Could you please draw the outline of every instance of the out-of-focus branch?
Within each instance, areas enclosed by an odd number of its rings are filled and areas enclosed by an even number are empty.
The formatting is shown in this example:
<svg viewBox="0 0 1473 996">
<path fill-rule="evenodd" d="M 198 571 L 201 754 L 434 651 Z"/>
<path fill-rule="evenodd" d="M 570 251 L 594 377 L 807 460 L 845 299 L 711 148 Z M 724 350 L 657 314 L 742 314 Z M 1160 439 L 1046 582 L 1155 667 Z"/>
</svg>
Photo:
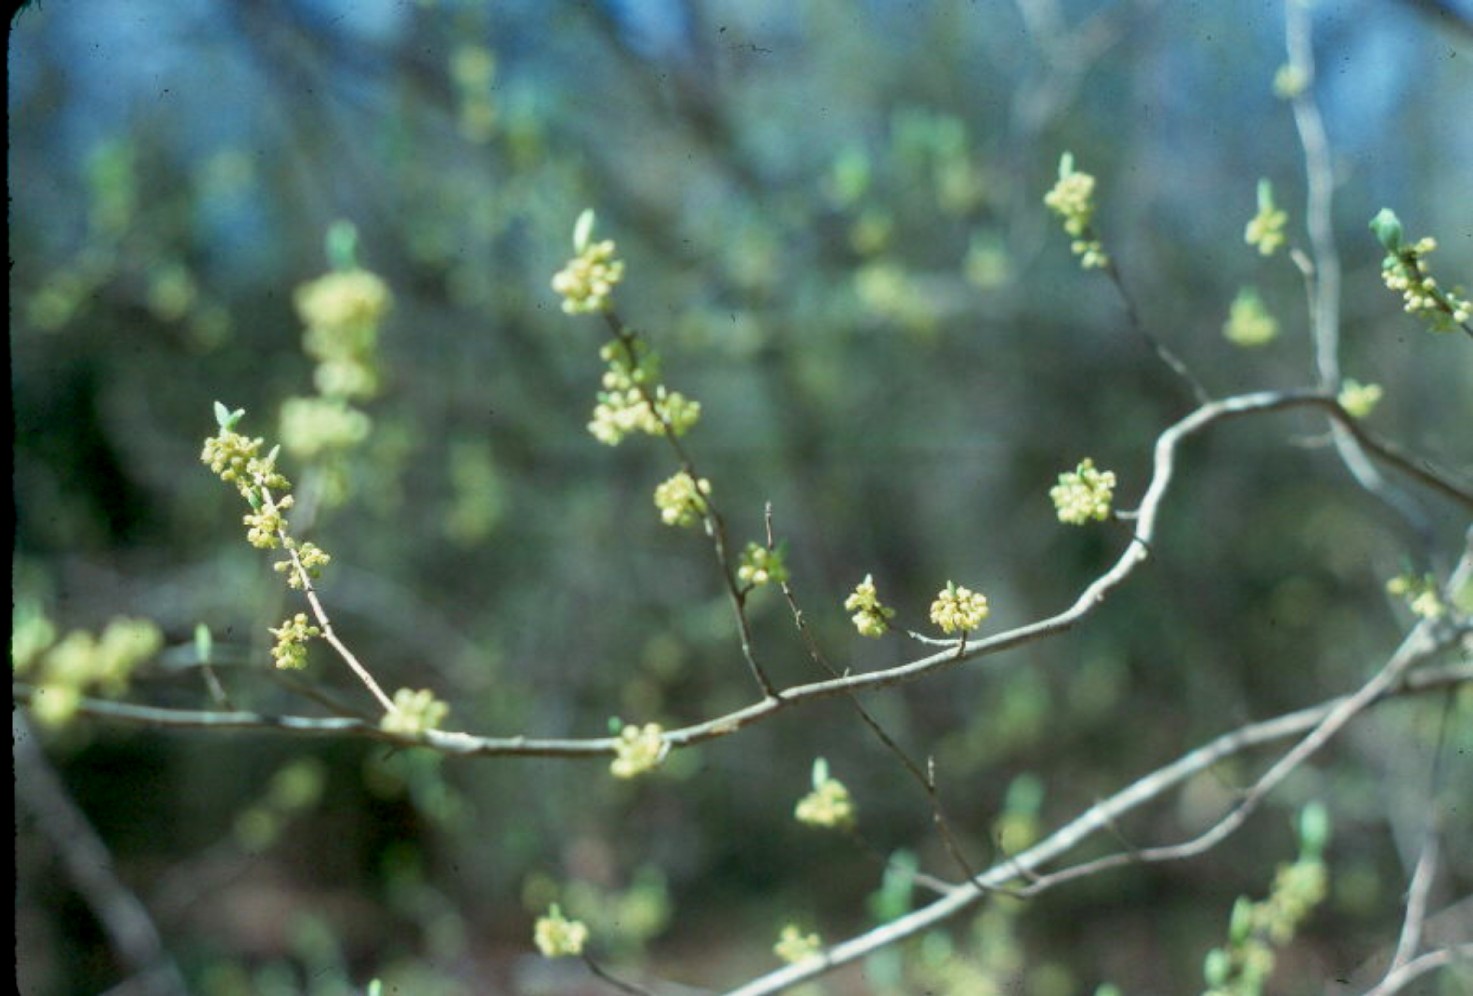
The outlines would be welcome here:
<svg viewBox="0 0 1473 996">
<path fill-rule="evenodd" d="M 1390 972 L 1380 983 L 1367 992 L 1364 996 L 1391 996 L 1402 991 L 1407 984 L 1428 973 L 1460 962 L 1473 963 L 1473 943 L 1450 946 L 1427 953 Z"/>
<path fill-rule="evenodd" d="M 942 923 L 977 903 L 990 891 L 1023 877 L 1030 883 L 1019 891 L 1029 894 L 1122 865 L 1180 860 L 1214 846 L 1239 826 L 1252 806 L 1356 715 L 1376 702 L 1413 690 L 1414 682 L 1423 690 L 1473 680 L 1473 665 L 1414 669 L 1417 664 L 1457 644 L 1467 632 L 1437 632 L 1426 622 L 1417 627 L 1383 668 L 1357 692 L 1300 711 L 1232 731 L 1148 775 L 1096 805 L 1030 849 L 997 865 L 927 906 L 827 949 L 819 957 L 772 972 L 729 991 L 725 996 L 765 996 L 810 979 Z M 1181 845 L 1133 850 L 1046 875 L 1036 875 L 1033 870 L 1058 857 L 1101 830 L 1113 826 L 1120 817 L 1230 755 L 1307 731 L 1308 735 L 1265 774 L 1245 798 L 1207 832 Z"/>
<path fill-rule="evenodd" d="M 1290 102 L 1304 155 L 1307 188 L 1306 221 L 1313 260 L 1301 265 L 1309 293 L 1313 344 L 1320 389 L 1332 395 L 1339 391 L 1342 377 L 1339 356 L 1340 328 L 1341 264 L 1334 235 L 1333 212 L 1333 167 L 1330 142 L 1315 96 L 1315 69 L 1311 32 L 1311 13 L 1307 0 L 1290 0 L 1285 5 L 1285 31 L 1290 71 L 1299 84 Z M 1426 549 L 1433 535 L 1425 512 L 1415 497 L 1389 482 L 1368 457 L 1360 440 L 1347 423 L 1337 422 L 1331 427 L 1334 446 L 1354 479 L 1410 525 Z"/>
<path fill-rule="evenodd" d="M 57 851 L 73 885 L 96 916 L 120 961 L 133 975 L 128 990 L 143 996 L 183 996 L 187 991 L 177 965 L 163 947 L 161 938 L 150 914 L 136 896 L 114 875 L 112 858 L 105 845 L 72 799 L 42 752 L 24 714 L 16 710 L 12 717 L 16 798 L 32 812 L 39 827 Z"/>
</svg>

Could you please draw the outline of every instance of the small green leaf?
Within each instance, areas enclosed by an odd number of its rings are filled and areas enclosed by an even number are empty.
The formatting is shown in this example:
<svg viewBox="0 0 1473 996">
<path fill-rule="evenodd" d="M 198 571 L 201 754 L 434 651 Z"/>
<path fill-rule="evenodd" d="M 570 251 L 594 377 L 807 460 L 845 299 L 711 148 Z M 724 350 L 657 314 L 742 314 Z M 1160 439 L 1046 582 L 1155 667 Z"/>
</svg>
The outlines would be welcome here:
<svg viewBox="0 0 1473 996">
<path fill-rule="evenodd" d="M 330 225 L 325 237 L 325 250 L 330 265 L 334 270 L 342 272 L 357 269 L 357 252 L 358 234 L 355 224 L 345 220 L 337 220 Z"/>
<path fill-rule="evenodd" d="M 1370 228 L 1382 246 L 1390 253 L 1395 253 L 1400 250 L 1402 243 L 1402 226 L 1396 214 L 1390 208 L 1382 208 L 1369 223 Z"/>
<path fill-rule="evenodd" d="M 197 658 L 198 662 L 202 664 L 211 664 L 212 652 L 212 635 L 210 629 L 204 622 L 197 624 L 194 634 L 194 640 Z"/>
<path fill-rule="evenodd" d="M 245 409 L 237 409 L 232 412 L 222 403 L 217 400 L 213 406 L 215 418 L 220 429 L 226 431 L 231 431 L 245 413 Z"/>
<path fill-rule="evenodd" d="M 1230 977 L 1231 961 L 1229 954 L 1224 949 L 1216 948 L 1209 951 L 1204 962 L 1204 977 L 1209 986 L 1217 987 L 1225 984 Z"/>
<path fill-rule="evenodd" d="M 592 209 L 585 209 L 579 216 L 576 222 L 573 237 L 574 252 L 582 253 L 590 243 L 596 215 Z"/>
<path fill-rule="evenodd" d="M 1074 158 L 1071 152 L 1066 151 L 1062 155 L 1060 161 L 1058 174 L 1060 179 L 1065 179 L 1074 174 Z"/>
<path fill-rule="evenodd" d="M 815 759 L 812 769 L 812 785 L 815 791 L 819 790 L 824 783 L 828 781 L 829 777 L 829 770 L 826 759 L 820 757 Z"/>
<path fill-rule="evenodd" d="M 1250 935 L 1253 925 L 1254 903 L 1246 896 L 1239 896 L 1234 905 L 1230 916 L 1229 937 L 1230 943 L 1236 946 L 1244 943 Z"/>
<path fill-rule="evenodd" d="M 1331 830 L 1328 812 L 1322 803 L 1313 802 L 1306 805 L 1300 814 L 1299 829 L 1301 858 L 1316 860 L 1320 858 L 1329 839 Z"/>
</svg>

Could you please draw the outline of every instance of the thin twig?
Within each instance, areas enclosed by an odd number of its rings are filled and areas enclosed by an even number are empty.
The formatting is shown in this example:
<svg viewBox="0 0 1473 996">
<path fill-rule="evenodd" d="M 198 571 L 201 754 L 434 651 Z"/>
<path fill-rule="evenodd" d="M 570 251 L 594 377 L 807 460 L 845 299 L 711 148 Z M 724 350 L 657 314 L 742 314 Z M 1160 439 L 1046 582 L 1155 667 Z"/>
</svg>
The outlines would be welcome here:
<svg viewBox="0 0 1473 996">
<path fill-rule="evenodd" d="M 584 953 L 582 960 L 591 973 L 600 979 L 621 992 L 637 996 L 654 996 L 650 991 L 620 979 L 611 974 L 590 956 Z"/>
<path fill-rule="evenodd" d="M 295 541 L 291 539 L 284 526 L 276 530 L 277 540 L 290 558 L 293 573 L 310 606 L 321 631 L 321 638 L 331 646 L 375 697 L 387 713 L 396 712 L 396 707 L 367 669 L 335 633 L 330 618 L 322 604 L 309 573 L 301 561 Z M 269 490 L 262 483 L 260 486 L 264 502 L 270 507 L 276 504 Z"/>
<path fill-rule="evenodd" d="M 856 694 L 849 694 L 848 699 L 862 720 L 875 736 L 900 762 L 925 793 L 932 812 L 933 819 L 947 851 L 968 880 L 977 876 L 973 866 L 967 859 L 943 809 L 934 776 L 934 761 L 929 762 L 925 772 L 863 705 Z M 802 610 L 790 583 L 785 580 L 779 583 L 798 631 L 811 660 L 832 678 L 842 678 L 841 674 L 825 657 L 808 627 Z M 772 523 L 772 504 L 767 501 L 764 511 L 767 550 L 775 549 L 775 536 Z"/>
<path fill-rule="evenodd" d="M 705 516 L 715 555 L 737 623 L 742 653 L 754 680 L 765 698 L 775 700 L 779 693 L 756 658 L 749 621 L 745 609 L 745 592 L 739 587 L 731 561 L 728 536 L 724 519 L 712 495 L 702 494 L 707 509 Z M 701 477 L 692 458 L 677 436 L 674 426 L 661 410 L 647 384 L 635 380 L 635 387 L 641 398 L 662 427 L 662 435 L 672 449 L 682 470 L 694 481 L 700 481 Z M 615 311 L 610 309 L 603 312 L 606 322 L 615 338 L 625 349 L 632 367 L 638 363 L 636 350 L 637 334 L 629 330 Z"/>
<path fill-rule="evenodd" d="M 1388 974 L 1401 968 L 1412 960 L 1420 946 L 1427 905 L 1438 861 L 1439 835 L 1434 827 L 1429 827 L 1425 837 L 1407 894 L 1407 905 L 1395 955 L 1388 970 Z"/>
<path fill-rule="evenodd" d="M 1334 395 L 1340 390 L 1342 373 L 1339 358 L 1340 330 L 1341 264 L 1334 234 L 1333 213 L 1334 179 L 1330 143 L 1315 96 L 1316 71 L 1314 62 L 1309 4 L 1301 0 L 1290 0 L 1285 5 L 1285 33 L 1289 68 L 1301 83 L 1290 104 L 1304 156 L 1307 189 L 1306 216 L 1312 259 L 1294 259 L 1305 279 L 1309 300 L 1314 353 L 1320 389 Z M 1414 496 L 1392 485 L 1367 457 L 1360 434 L 1353 431 L 1352 423 L 1337 421 L 1332 426 L 1333 441 L 1341 460 L 1359 485 L 1384 503 L 1410 526 L 1425 550 L 1430 549 L 1433 535 L 1428 516 Z"/>
<path fill-rule="evenodd" d="M 1148 329 L 1140 315 L 1135 301 L 1113 259 L 1107 257 L 1103 269 L 1122 300 L 1130 326 L 1165 365 L 1175 373 L 1189 388 L 1198 405 L 1206 405 L 1210 400 L 1210 394 L 1179 357 L 1158 337 Z M 1085 238 L 1093 238 L 1092 233 L 1087 233 Z"/>
<path fill-rule="evenodd" d="M 821 961 L 786 966 L 729 991 L 725 996 L 767 996 L 809 979 L 936 926 L 975 904 L 985 895 L 984 888 L 1000 886 L 1019 877 L 1018 868 L 1032 869 L 1062 855 L 1124 813 L 1154 799 L 1192 775 L 1242 750 L 1310 730 L 1310 734 L 1259 781 L 1277 783 L 1293 769 L 1284 763 L 1292 757 L 1296 766 L 1325 740 L 1320 731 L 1339 728 L 1361 710 L 1398 692 L 1397 682 L 1406 680 L 1414 665 L 1458 643 L 1462 633 L 1432 633 L 1432 626 L 1420 625 L 1377 676 L 1353 694 L 1262 723 L 1251 724 L 1224 735 L 1143 778 L 1090 809 L 1030 849 L 999 864 L 928 905 L 825 950 Z M 1057 884 L 1144 858 L 1121 854 L 1039 877 L 1039 881 L 1020 891 L 1031 894 Z M 1240 824 L 1235 807 L 1219 825 L 1225 828 L 1220 835 L 1213 830 L 1186 845 L 1136 852 L 1154 862 L 1177 860 L 1197 853 L 1204 838 L 1216 843 Z M 1473 664 L 1453 669 L 1473 680 Z"/>
<path fill-rule="evenodd" d="M 1473 963 L 1473 943 L 1464 943 L 1435 950 L 1412 960 L 1389 974 L 1373 988 L 1366 992 L 1365 996 L 1392 996 L 1400 991 L 1409 983 L 1432 971 L 1460 962 Z"/>
</svg>

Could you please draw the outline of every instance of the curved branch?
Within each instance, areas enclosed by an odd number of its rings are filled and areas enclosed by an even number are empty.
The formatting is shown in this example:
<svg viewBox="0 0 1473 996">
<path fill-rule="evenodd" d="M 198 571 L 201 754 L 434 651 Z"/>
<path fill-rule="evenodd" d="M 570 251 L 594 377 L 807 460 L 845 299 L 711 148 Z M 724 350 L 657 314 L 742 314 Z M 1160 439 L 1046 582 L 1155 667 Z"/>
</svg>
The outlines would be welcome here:
<svg viewBox="0 0 1473 996">
<path fill-rule="evenodd" d="M 719 717 L 667 732 L 664 737 L 673 749 L 723 737 L 799 703 L 899 685 L 948 668 L 1070 630 L 1095 609 L 1147 559 L 1154 539 L 1159 512 L 1174 476 L 1177 449 L 1185 439 L 1220 421 L 1293 408 L 1321 408 L 1383 461 L 1461 506 L 1473 511 L 1473 492 L 1374 438 L 1331 397 L 1312 391 L 1251 393 L 1204 404 L 1165 430 L 1155 442 L 1152 477 L 1134 517 L 1134 537 L 1113 565 L 1087 586 L 1070 606 L 1055 615 L 989 637 L 948 644 L 938 652 L 878 671 L 858 673 L 795 686 Z M 387 733 L 367 721 L 345 718 L 321 719 L 297 716 L 266 716 L 249 712 L 207 712 L 132 705 L 85 698 L 78 711 L 91 716 L 162 726 L 276 730 L 312 734 L 357 734 L 406 746 L 427 746 L 453 756 L 532 756 L 587 757 L 613 752 L 614 737 L 574 738 L 484 737 L 461 732 L 429 731 L 420 738 Z M 34 690 L 13 683 L 17 700 L 28 701 Z"/>
</svg>

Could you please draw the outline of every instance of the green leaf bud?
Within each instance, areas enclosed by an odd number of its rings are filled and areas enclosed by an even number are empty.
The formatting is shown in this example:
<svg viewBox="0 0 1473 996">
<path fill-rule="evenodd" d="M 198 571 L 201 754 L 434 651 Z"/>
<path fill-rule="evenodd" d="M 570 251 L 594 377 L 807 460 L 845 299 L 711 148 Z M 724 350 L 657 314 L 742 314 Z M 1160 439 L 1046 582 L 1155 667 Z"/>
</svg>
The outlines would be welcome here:
<svg viewBox="0 0 1473 996">
<path fill-rule="evenodd" d="M 1390 208 L 1382 208 L 1369 223 L 1370 228 L 1382 246 L 1390 253 L 1395 253 L 1400 250 L 1402 243 L 1402 226 L 1396 214 Z"/>
</svg>

